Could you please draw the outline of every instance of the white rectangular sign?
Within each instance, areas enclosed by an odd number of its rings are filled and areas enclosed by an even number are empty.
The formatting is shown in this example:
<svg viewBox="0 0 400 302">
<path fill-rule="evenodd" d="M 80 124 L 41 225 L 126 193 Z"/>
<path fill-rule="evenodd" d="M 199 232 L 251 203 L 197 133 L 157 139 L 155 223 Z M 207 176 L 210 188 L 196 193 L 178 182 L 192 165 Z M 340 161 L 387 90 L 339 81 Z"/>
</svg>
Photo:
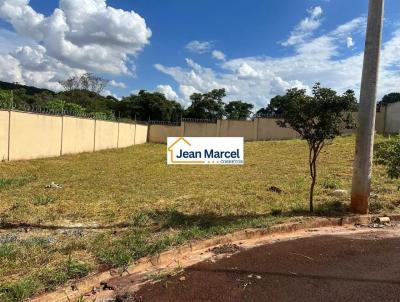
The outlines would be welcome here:
<svg viewBox="0 0 400 302">
<path fill-rule="evenodd" d="M 239 165 L 244 164 L 244 141 L 243 137 L 168 137 L 167 142 L 167 164 L 185 164 L 228 165 Z"/>
</svg>

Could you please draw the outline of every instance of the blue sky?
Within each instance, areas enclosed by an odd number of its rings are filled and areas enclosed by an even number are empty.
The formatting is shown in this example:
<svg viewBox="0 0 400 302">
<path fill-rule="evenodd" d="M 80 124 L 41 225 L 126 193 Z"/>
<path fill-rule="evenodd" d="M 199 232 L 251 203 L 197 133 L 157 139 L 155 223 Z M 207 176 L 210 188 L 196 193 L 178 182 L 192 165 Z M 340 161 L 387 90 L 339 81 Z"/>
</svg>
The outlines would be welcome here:
<svg viewBox="0 0 400 302">
<path fill-rule="evenodd" d="M 108 92 L 119 97 L 141 89 L 161 91 L 187 105 L 189 95 L 194 91 L 204 92 L 212 88 L 225 87 L 228 91 L 228 99 L 241 99 L 254 103 L 257 107 L 264 106 L 271 97 L 293 87 L 310 88 L 317 80 L 340 91 L 351 88 L 358 92 L 362 59 L 362 55 L 368 0 L 217 0 L 140 0 L 132 1 L 106 0 L 0 0 L 0 63 L 5 62 L 0 69 L 0 80 L 10 79 L 14 70 L 18 76 L 12 75 L 16 80 L 28 84 L 57 89 L 57 80 L 74 73 L 93 71 L 115 82 L 107 88 Z M 385 50 L 380 95 L 396 88 L 400 75 L 400 61 L 395 54 L 400 48 L 400 2 L 396 0 L 386 0 L 384 43 Z M 109 8 L 122 9 L 120 15 Z M 15 14 L 18 9 L 27 15 Z"/>
</svg>

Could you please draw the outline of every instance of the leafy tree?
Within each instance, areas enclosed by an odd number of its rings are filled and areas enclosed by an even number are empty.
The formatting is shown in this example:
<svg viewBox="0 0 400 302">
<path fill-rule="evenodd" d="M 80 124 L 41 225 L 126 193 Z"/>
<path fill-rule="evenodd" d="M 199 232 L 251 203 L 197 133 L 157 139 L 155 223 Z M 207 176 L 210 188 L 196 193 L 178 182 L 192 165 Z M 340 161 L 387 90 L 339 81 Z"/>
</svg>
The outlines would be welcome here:
<svg viewBox="0 0 400 302">
<path fill-rule="evenodd" d="M 270 102 L 266 108 L 261 108 L 261 109 L 257 111 L 257 115 L 281 115 L 282 113 L 282 108 L 283 104 L 286 100 L 286 96 L 277 96 L 273 98 L 272 98 Z"/>
<path fill-rule="evenodd" d="M 255 113 L 258 115 L 267 115 L 278 116 L 282 115 L 283 111 L 283 106 L 286 101 L 287 101 L 286 97 L 288 97 L 286 95 L 282 96 L 279 95 L 272 98 L 270 102 L 266 108 L 262 108 Z M 353 112 L 358 111 L 358 108 L 357 99 L 354 97 L 351 108 L 352 109 L 348 110 Z M 354 91 L 350 90 L 349 90 L 345 93 L 349 94 L 353 94 L 354 96 Z"/>
<path fill-rule="evenodd" d="M 142 89 L 138 94 L 123 98 L 122 101 L 117 104 L 116 111 L 121 113 L 121 117 L 134 119 L 135 117 L 139 120 L 149 120 L 147 119 L 162 121 L 176 121 L 180 120 L 183 110 L 182 106 L 178 102 L 169 100 L 165 96 L 164 94 L 157 92 L 148 92 Z"/>
<path fill-rule="evenodd" d="M 215 89 L 210 92 L 202 94 L 200 93 L 196 93 L 192 94 L 190 98 L 193 103 L 186 109 L 185 116 L 189 118 L 204 119 L 220 119 L 224 116 L 225 112 L 224 108 L 225 104 L 222 100 L 226 95 L 226 92 L 224 88 L 220 89 Z"/>
<path fill-rule="evenodd" d="M 400 93 L 394 92 L 396 93 L 390 93 L 384 96 L 380 102 L 378 102 L 378 108 L 379 110 L 382 106 L 386 106 L 393 103 L 400 102 Z"/>
<path fill-rule="evenodd" d="M 55 100 L 57 101 L 51 101 L 47 103 L 46 107 L 51 110 L 53 110 L 56 112 L 64 113 L 66 114 L 79 115 L 83 114 L 86 110 L 81 106 L 77 104 L 72 103 L 68 103 L 64 101 L 60 100 Z"/>
<path fill-rule="evenodd" d="M 400 139 L 396 138 L 382 143 L 377 144 L 375 147 L 375 160 L 377 164 L 380 164 L 385 166 L 387 170 L 388 176 L 393 179 L 397 179 L 400 178 Z"/>
<path fill-rule="evenodd" d="M 328 88 L 324 88 L 318 83 L 313 87 L 312 96 L 307 95 L 305 90 L 296 88 L 288 90 L 285 96 L 286 101 L 282 103 L 282 112 L 283 120 L 276 122 L 282 127 L 289 127 L 296 131 L 302 138 L 307 141 L 309 149 L 309 166 L 311 179 L 311 183 L 309 196 L 310 212 L 314 212 L 313 196 L 314 198 L 314 189 L 317 178 L 317 159 L 324 146 L 336 137 L 340 135 L 345 128 L 349 129 L 355 127 L 351 119 L 350 114 L 346 114 L 352 107 L 355 101 L 354 93 L 350 90 L 340 96 L 333 90 Z"/>
<path fill-rule="evenodd" d="M 87 113 L 102 112 L 106 114 L 111 114 L 116 108 L 117 104 L 119 101 L 115 99 L 110 99 L 103 96 L 95 92 L 84 90 L 74 90 L 72 91 L 68 91 L 62 92 L 57 95 L 57 99 L 61 99 L 67 103 L 71 103 L 79 105 L 85 109 Z"/>
<path fill-rule="evenodd" d="M 0 88 L 0 108 L 6 109 L 7 107 L 7 110 L 10 106 L 11 95 L 9 91 L 1 90 Z"/>
<path fill-rule="evenodd" d="M 232 101 L 225 105 L 225 112 L 227 119 L 245 120 L 249 118 L 252 113 L 251 109 L 252 110 L 254 106 L 251 104 L 240 101 Z"/>
<path fill-rule="evenodd" d="M 94 92 L 100 94 L 104 89 L 107 85 L 109 81 L 103 78 L 92 73 L 86 73 L 80 76 L 73 76 L 63 81 L 58 82 L 63 86 L 66 91 L 80 90 L 84 90 Z"/>
</svg>

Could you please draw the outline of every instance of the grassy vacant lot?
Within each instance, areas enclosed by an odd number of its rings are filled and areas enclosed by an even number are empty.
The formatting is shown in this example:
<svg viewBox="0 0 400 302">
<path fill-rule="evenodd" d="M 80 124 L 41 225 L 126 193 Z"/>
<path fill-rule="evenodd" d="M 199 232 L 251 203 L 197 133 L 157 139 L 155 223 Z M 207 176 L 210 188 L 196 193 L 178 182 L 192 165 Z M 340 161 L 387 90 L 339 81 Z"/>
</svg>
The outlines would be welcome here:
<svg viewBox="0 0 400 302">
<path fill-rule="evenodd" d="M 144 255 L 153 254 L 191 240 L 221 234 L 248 227 L 267 227 L 272 224 L 293 219 L 301 219 L 308 207 L 308 188 L 309 184 L 306 143 L 298 140 L 275 142 L 252 142 L 245 145 L 245 166 L 166 166 L 166 146 L 150 144 L 124 149 L 39 160 L 4 163 L 0 163 L 0 263 L 0 301 L 19 301 L 35 293 L 53 289 L 60 284 L 84 276 L 93 271 L 110 267 L 121 269 Z M 354 137 L 338 138 L 324 150 L 319 161 L 319 181 L 316 191 L 316 207 L 318 216 L 344 212 L 348 199 L 332 196 L 334 189 L 350 189 L 354 141 Z M 376 167 L 374 174 L 372 211 L 396 211 L 400 199 L 396 181 L 388 179 L 383 167 Z M 30 229 L 29 225 L 61 225 L 72 226 L 78 223 L 85 225 L 116 225 L 108 229 L 99 230 L 55 229 Z M 13 229 L 10 224 L 26 223 L 26 228 Z M 52 182 L 61 184 L 62 188 L 45 188 Z M 281 194 L 268 190 L 273 185 L 283 190 Z"/>
</svg>

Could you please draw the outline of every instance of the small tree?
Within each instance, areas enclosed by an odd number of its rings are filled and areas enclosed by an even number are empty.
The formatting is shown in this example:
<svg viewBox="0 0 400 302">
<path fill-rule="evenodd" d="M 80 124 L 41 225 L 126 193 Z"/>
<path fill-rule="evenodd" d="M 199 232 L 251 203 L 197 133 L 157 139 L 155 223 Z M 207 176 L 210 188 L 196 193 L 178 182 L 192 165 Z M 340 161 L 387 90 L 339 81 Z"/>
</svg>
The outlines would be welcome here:
<svg viewBox="0 0 400 302">
<path fill-rule="evenodd" d="M 276 122 L 282 127 L 290 127 L 299 134 L 301 138 L 307 141 L 309 149 L 309 165 L 311 180 L 310 190 L 309 195 L 310 211 L 313 212 L 314 208 L 313 200 L 314 196 L 314 190 L 317 178 L 317 159 L 323 147 L 337 136 L 341 135 L 344 129 L 349 129 L 355 127 L 350 114 L 345 114 L 353 107 L 356 102 L 354 92 L 349 90 L 340 97 L 334 90 L 328 88 L 324 88 L 318 83 L 313 87 L 312 96 L 307 95 L 305 90 L 296 88 L 288 90 L 284 100 L 281 104 L 283 120 Z"/>
<path fill-rule="evenodd" d="M 400 138 L 395 138 L 397 139 L 392 139 L 386 142 L 378 143 L 375 148 L 375 160 L 377 164 L 380 164 L 385 166 L 387 170 L 388 176 L 393 179 L 400 179 Z"/>
</svg>

